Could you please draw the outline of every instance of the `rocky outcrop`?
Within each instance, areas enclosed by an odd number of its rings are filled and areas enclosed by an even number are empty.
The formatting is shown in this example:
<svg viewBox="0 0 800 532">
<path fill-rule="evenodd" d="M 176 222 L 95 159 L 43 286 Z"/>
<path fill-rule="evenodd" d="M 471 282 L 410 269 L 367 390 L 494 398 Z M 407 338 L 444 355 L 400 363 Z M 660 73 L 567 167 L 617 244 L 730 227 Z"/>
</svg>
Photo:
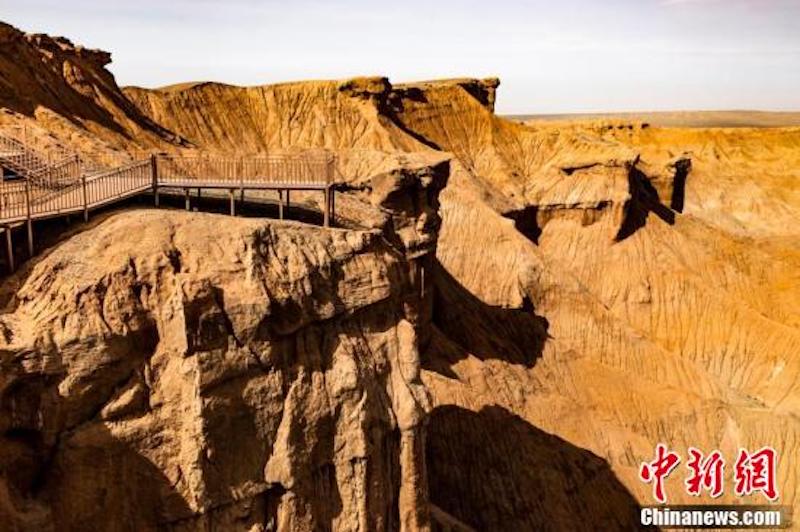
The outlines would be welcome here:
<svg viewBox="0 0 800 532">
<path fill-rule="evenodd" d="M 366 231 L 324 229 L 306 225 L 196 213 L 137 211 L 118 214 L 56 246 L 29 272 L 9 312 L 0 317 L 0 449 L 0 520 L 12 528 L 127 530 L 177 529 L 274 530 L 422 530 L 429 526 L 423 428 L 430 401 L 420 379 L 420 330 L 430 313 L 422 281 L 426 255 L 435 252 L 437 224 L 430 222 L 438 193 L 447 180 L 446 162 L 432 169 L 378 175 L 369 185 L 373 208 L 387 214 L 388 226 Z"/>
<path fill-rule="evenodd" d="M 397 111 L 403 111 L 403 100 L 409 100 L 426 101 L 432 91 L 440 90 L 451 92 L 455 89 L 464 90 L 489 112 L 494 113 L 497 88 L 501 81 L 497 78 L 476 79 L 472 78 L 462 78 L 460 79 L 448 79 L 397 84 L 392 86 L 389 100 Z"/>
<path fill-rule="evenodd" d="M 0 23 L 0 107 L 11 113 L 0 117 L 0 122 L 22 122 L 34 118 L 63 141 L 86 153 L 153 147 L 171 149 L 187 143 L 140 112 L 122 93 L 110 71 L 105 68 L 111 61 L 111 55 L 104 51 L 88 49 L 74 44 L 69 39 L 41 34 L 27 34 L 5 23 Z"/>
<path fill-rule="evenodd" d="M 206 83 L 124 91 L 140 112 L 209 151 L 277 151 L 324 147 L 337 152 L 336 223 L 349 229 L 330 232 L 282 224 L 231 221 L 229 234 L 218 239 L 221 223 L 198 233 L 186 227 L 206 224 L 204 215 L 115 218 L 136 245 L 112 242 L 103 230 L 58 247 L 32 271 L 15 311 L 4 316 L 2 476 L 0 504 L 5 515 L 47 527 L 56 512 L 102 521 L 93 511 L 103 490 L 113 494 L 114 512 L 129 517 L 138 499 L 148 508 L 130 519 L 145 528 L 155 523 L 186 529 L 261 526 L 382 529 L 425 527 L 424 455 L 434 525 L 446 530 L 631 528 L 636 505 L 651 501 L 650 488 L 638 480 L 638 466 L 661 440 L 681 452 L 689 445 L 733 456 L 737 449 L 773 445 L 779 452 L 778 480 L 782 504 L 800 505 L 791 457 L 798 453 L 800 287 L 798 129 L 665 129 L 625 123 L 520 124 L 493 114 L 496 80 L 458 80 L 392 85 L 384 77 L 349 80 L 243 87 Z M 666 483 L 671 503 L 691 503 L 677 475 Z M 108 479 L 118 473 L 157 483 L 154 491 Z M 432 406 L 424 444 L 419 435 L 427 407 L 424 383 Z M 113 124 L 95 136 L 113 138 Z M 73 115 L 80 103 L 65 96 Z M 741 502 L 728 493 L 716 502 Z"/>
<path fill-rule="evenodd" d="M 230 153 L 321 147 L 338 150 L 418 151 L 427 148 L 400 130 L 396 124 L 381 112 L 388 94 L 389 84 L 385 78 L 357 78 L 343 81 L 300 82 L 248 87 L 242 87 L 213 83 L 205 83 L 151 90 L 132 87 L 125 89 L 125 93 L 142 112 L 205 149 Z"/>
</svg>

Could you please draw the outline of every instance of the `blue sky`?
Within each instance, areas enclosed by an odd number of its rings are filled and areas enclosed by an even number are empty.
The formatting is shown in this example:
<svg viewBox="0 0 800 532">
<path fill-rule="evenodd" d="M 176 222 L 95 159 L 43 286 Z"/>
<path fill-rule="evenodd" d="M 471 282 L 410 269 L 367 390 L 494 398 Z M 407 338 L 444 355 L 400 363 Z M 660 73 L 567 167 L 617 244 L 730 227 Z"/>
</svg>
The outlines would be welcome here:
<svg viewBox="0 0 800 532">
<path fill-rule="evenodd" d="M 800 0 L 466 0 L 322 1 L 230 0 L 114 1 L 86 0 L 0 0 L 0 18 L 26 31 L 65 35 L 80 44 L 112 51 L 112 69 L 119 83 L 153 87 L 184 81 L 213 80 L 245 85 L 302 79 L 343 78 L 359 75 L 385 75 L 395 82 L 446 77 L 501 77 L 498 113 L 547 113 L 597 111 L 725 109 L 800 110 Z"/>
</svg>

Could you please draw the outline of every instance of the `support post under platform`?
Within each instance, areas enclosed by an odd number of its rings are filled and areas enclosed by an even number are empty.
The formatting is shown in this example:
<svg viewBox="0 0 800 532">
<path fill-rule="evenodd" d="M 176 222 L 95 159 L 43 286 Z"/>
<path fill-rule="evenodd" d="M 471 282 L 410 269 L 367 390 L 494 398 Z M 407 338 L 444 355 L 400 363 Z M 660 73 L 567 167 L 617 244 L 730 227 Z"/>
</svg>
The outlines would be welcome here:
<svg viewBox="0 0 800 532">
<path fill-rule="evenodd" d="M 34 245 L 32 221 L 30 186 L 30 181 L 26 178 L 25 188 L 26 206 L 26 219 L 27 235 L 29 256 L 33 258 L 34 252 Z"/>
<path fill-rule="evenodd" d="M 151 154 L 151 169 L 152 185 L 154 197 L 154 203 L 155 207 L 159 207 L 159 200 L 158 177 L 158 173 L 157 158 L 156 154 Z"/>
<path fill-rule="evenodd" d="M 81 176 L 83 199 L 83 212 L 84 222 L 88 222 L 89 217 L 88 194 L 86 176 L 83 172 L 81 164 L 79 159 L 77 160 L 79 175 Z"/>
<path fill-rule="evenodd" d="M 324 202 L 323 223 L 324 227 L 330 227 L 330 188 L 326 187 L 324 190 Z"/>
<path fill-rule="evenodd" d="M 8 264 L 10 273 L 15 271 L 15 265 L 13 249 L 12 230 L 10 225 L 5 226 L 6 239 L 6 243 Z"/>
</svg>

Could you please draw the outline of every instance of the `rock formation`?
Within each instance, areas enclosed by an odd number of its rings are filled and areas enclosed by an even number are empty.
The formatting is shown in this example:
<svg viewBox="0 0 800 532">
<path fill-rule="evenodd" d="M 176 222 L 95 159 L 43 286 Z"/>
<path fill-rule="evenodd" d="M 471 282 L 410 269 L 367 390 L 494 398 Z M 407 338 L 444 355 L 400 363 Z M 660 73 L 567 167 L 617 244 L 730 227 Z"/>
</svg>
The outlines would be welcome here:
<svg viewBox="0 0 800 532">
<path fill-rule="evenodd" d="M 429 526 L 422 426 L 430 400 L 420 379 L 419 330 L 428 314 L 420 272 L 437 236 L 424 231 L 437 225 L 407 221 L 419 230 L 409 234 L 399 221 L 392 224 L 392 240 L 383 231 L 327 230 L 290 222 L 227 218 L 221 233 L 219 215 L 155 211 L 131 211 L 111 216 L 95 228 L 68 239 L 31 268 L 8 313 L 2 316 L 0 446 L 3 450 L 0 519 L 14 527 L 121 530 L 197 530 L 206 527 L 229 530 L 418 530 Z M 398 209 L 419 193 L 434 200 L 446 181 L 446 165 L 376 176 L 374 206 L 399 220 L 414 213 Z"/>
<path fill-rule="evenodd" d="M 1 105 L 15 111 L 13 121 L 37 123 L 77 149 L 137 150 L 155 146 L 167 150 L 201 149 L 229 153 L 329 148 L 339 156 L 337 211 L 340 229 L 329 231 L 290 223 L 147 211 L 124 212 L 59 243 L 21 273 L 15 302 L 0 319 L 5 333 L 0 359 L 0 517 L 21 529 L 91 522 L 101 529 L 171 527 L 178 529 L 385 530 L 427 528 L 446 530 L 632 529 L 638 504 L 651 502 L 650 487 L 637 480 L 638 467 L 661 441 L 684 453 L 688 446 L 725 452 L 771 445 L 778 449 L 780 502 L 798 508 L 797 478 L 800 326 L 800 194 L 800 129 L 665 129 L 617 121 L 562 124 L 522 124 L 493 114 L 497 80 L 455 80 L 395 85 L 380 77 L 242 88 L 212 83 L 120 91 L 95 60 L 92 67 L 111 95 L 24 104 L 12 78 L 4 78 Z M 46 57 L 57 40 L 19 36 L 4 28 L 17 47 Z M 2 49 L 0 60 L 21 72 L 44 67 L 27 56 L 10 56 Z M 678 474 L 666 483 L 671 502 L 690 503 Z M 64 44 L 56 56 L 81 54 Z M 737 502 L 729 488 L 719 502 Z M 109 123 L 89 107 L 117 117 Z"/>
</svg>

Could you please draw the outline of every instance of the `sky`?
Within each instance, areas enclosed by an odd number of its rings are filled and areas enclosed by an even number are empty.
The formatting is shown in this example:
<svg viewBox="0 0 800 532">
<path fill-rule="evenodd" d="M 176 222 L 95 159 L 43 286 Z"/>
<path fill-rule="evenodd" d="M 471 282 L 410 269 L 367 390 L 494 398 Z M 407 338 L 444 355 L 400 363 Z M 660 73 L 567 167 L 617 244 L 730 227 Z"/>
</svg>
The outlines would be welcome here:
<svg viewBox="0 0 800 532">
<path fill-rule="evenodd" d="M 505 114 L 726 109 L 800 110 L 800 0 L 398 0 L 296 1 L 276 0 L 135 0 L 0 0 L 0 19 L 25 31 L 67 36 L 76 43 L 113 52 L 111 68 L 119 84 L 155 87 L 181 82 L 210 80 L 245 85 L 307 79 L 336 79 L 364 75 L 384 75 L 394 82 L 453 77 L 500 77 L 496 111 Z"/>
</svg>

